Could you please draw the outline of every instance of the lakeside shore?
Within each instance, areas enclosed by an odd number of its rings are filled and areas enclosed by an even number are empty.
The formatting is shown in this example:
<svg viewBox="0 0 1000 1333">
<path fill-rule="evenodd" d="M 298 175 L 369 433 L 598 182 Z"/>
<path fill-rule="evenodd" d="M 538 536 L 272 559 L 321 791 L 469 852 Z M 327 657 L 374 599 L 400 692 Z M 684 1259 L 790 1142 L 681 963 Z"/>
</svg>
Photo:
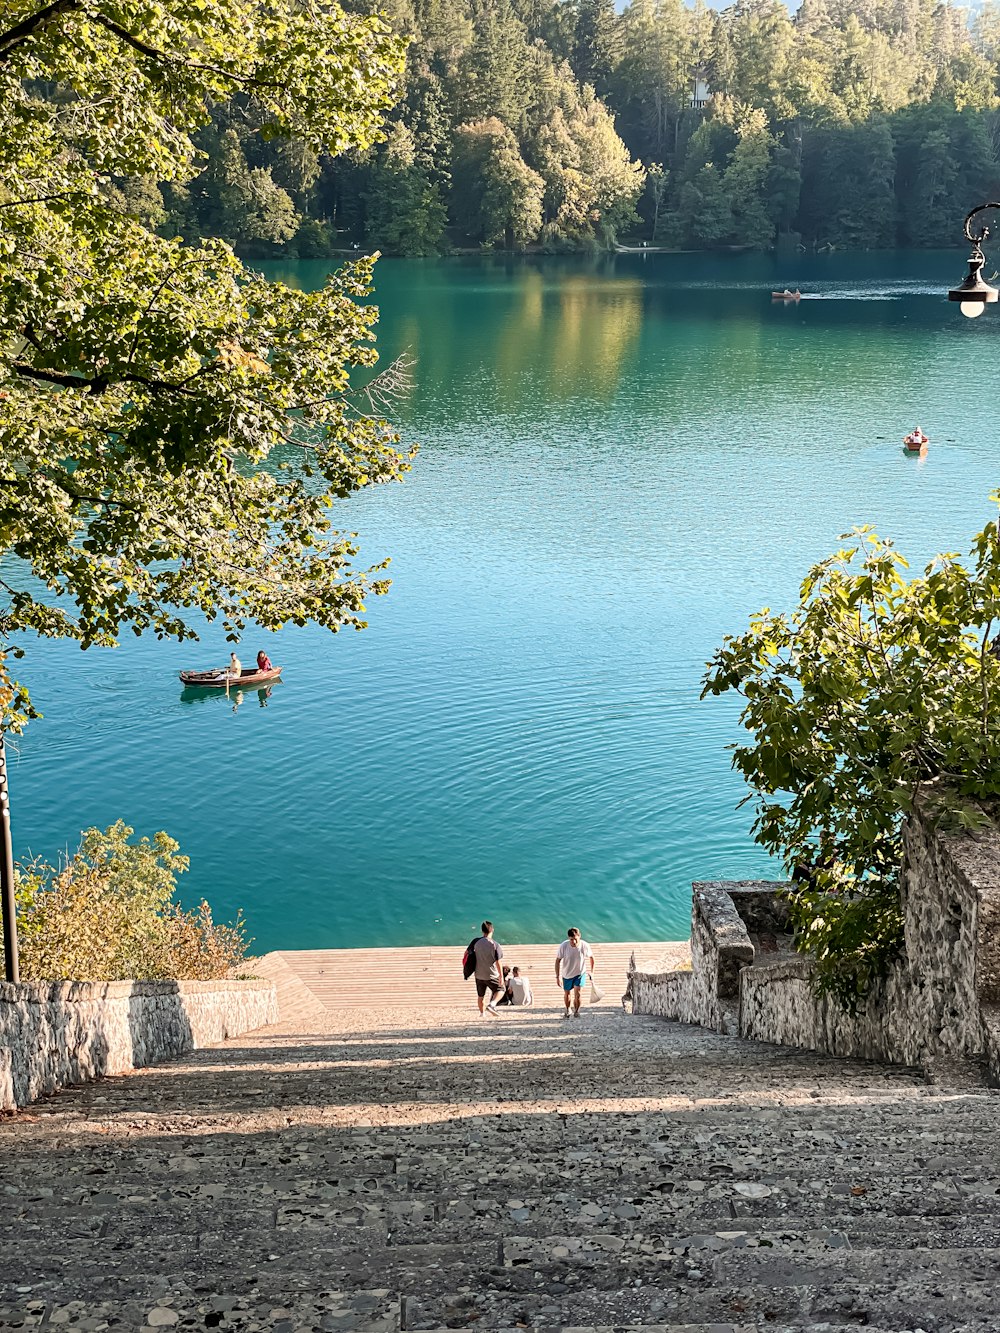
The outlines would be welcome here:
<svg viewBox="0 0 1000 1333">
<path fill-rule="evenodd" d="M 249 962 L 247 972 L 274 981 L 283 1018 L 290 1013 L 307 1019 L 340 1009 L 388 1007 L 409 1009 L 475 1007 L 476 995 L 473 983 L 462 978 L 462 946 L 406 946 L 398 948 L 273 951 Z M 643 941 L 605 942 L 590 941 L 595 961 L 595 977 L 607 996 L 603 1003 L 617 1005 L 626 985 L 629 960 L 634 952 L 637 963 L 656 963 L 654 970 L 666 970 L 680 965 L 690 957 L 689 941 Z M 559 941 L 525 944 L 505 944 L 501 939 L 505 962 L 518 966 L 531 982 L 536 1008 L 563 1004 L 555 982 L 554 961 Z"/>
</svg>

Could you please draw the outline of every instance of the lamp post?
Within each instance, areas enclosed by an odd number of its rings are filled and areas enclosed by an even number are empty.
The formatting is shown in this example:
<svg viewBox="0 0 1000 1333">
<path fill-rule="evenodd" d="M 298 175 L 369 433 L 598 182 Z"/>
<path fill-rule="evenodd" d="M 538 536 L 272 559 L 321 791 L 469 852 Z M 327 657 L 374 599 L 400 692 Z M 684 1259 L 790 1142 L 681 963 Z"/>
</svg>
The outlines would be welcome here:
<svg viewBox="0 0 1000 1333">
<path fill-rule="evenodd" d="M 5 980 L 16 984 L 19 980 L 19 959 L 14 891 L 14 879 L 9 795 L 4 734 L 0 727 L 0 902 L 4 940 Z"/>
<path fill-rule="evenodd" d="M 972 248 L 969 259 L 969 271 L 963 282 L 948 291 L 948 300 L 959 302 L 961 313 L 970 319 L 981 315 L 986 305 L 996 303 L 1000 292 L 984 280 L 981 273 L 986 259 L 980 246 L 991 234 L 986 226 L 974 234 L 971 227 L 972 220 L 981 212 L 992 209 L 1000 210 L 1000 202 L 989 202 L 980 205 L 969 212 L 964 223 L 964 233 Z"/>
</svg>

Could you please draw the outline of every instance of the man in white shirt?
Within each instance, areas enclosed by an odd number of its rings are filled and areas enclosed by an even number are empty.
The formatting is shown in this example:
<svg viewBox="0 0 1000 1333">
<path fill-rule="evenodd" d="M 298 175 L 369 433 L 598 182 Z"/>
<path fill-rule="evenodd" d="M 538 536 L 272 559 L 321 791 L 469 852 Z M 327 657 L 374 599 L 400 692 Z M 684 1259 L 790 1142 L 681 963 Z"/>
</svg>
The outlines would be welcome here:
<svg viewBox="0 0 1000 1333">
<path fill-rule="evenodd" d="M 578 928 L 572 927 L 567 930 L 567 938 L 559 947 L 555 961 L 556 983 L 562 986 L 565 1005 L 564 1018 L 569 1019 L 571 1010 L 571 997 L 573 997 L 573 1015 L 579 1019 L 582 989 L 587 977 L 594 969 L 593 953 L 589 944 L 582 940 Z"/>
</svg>

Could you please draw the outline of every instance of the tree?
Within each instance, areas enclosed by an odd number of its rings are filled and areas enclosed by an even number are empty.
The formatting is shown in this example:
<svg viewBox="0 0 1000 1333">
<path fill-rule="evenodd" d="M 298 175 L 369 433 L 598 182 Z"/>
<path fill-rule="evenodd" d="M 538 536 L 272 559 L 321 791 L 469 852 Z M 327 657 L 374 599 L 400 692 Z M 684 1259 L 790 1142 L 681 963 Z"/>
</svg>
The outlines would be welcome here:
<svg viewBox="0 0 1000 1333">
<path fill-rule="evenodd" d="M 660 214 L 667 188 L 668 173 L 661 163 L 651 163 L 646 168 L 646 188 L 653 205 L 652 217 L 650 226 L 653 243 L 657 241 L 659 230 Z"/>
<path fill-rule="evenodd" d="M 466 111 L 475 119 L 497 117 L 510 128 L 516 127 L 530 102 L 531 94 L 528 78 L 530 62 L 526 31 L 507 0 L 485 0 L 475 19 L 475 37 L 464 58 Z"/>
<path fill-rule="evenodd" d="M 729 91 L 734 98 L 765 109 L 770 116 L 781 118 L 796 113 L 786 94 L 790 85 L 789 71 L 795 32 L 786 5 L 780 0 L 738 0 L 737 4 L 721 13 L 720 21 L 727 30 L 731 67 Z"/>
<path fill-rule="evenodd" d="M 676 149 L 679 120 L 689 103 L 695 70 L 688 12 L 679 0 L 633 0 L 621 17 L 621 55 L 612 83 L 610 99 L 618 114 L 629 149 L 640 156 L 661 160 Z"/>
<path fill-rule="evenodd" d="M 447 215 L 445 206 L 437 187 L 417 164 L 413 136 L 404 124 L 396 124 L 391 130 L 366 194 L 368 235 L 378 244 L 392 253 L 407 256 L 433 255 L 440 251 Z"/>
<path fill-rule="evenodd" d="M 261 244 L 280 245 L 290 240 L 298 230 L 299 220 L 292 198 L 275 183 L 268 167 L 249 167 L 235 129 L 229 128 L 211 153 L 209 166 L 197 183 L 206 192 L 209 206 L 202 212 L 202 225 L 207 234 L 223 238 L 244 249 L 259 249 Z"/>
<path fill-rule="evenodd" d="M 812 239 L 823 243 L 861 248 L 889 246 L 895 241 L 895 211 L 894 177 L 896 164 L 892 132 L 886 119 L 880 117 L 863 124 L 825 127 L 810 137 L 803 173 L 803 203 L 800 216 L 802 231 Z"/>
<path fill-rule="evenodd" d="M 607 96 L 620 55 L 620 40 L 619 23 L 613 0 L 578 0 L 572 59 L 573 68 L 581 83 L 588 84 L 601 96 Z"/>
<path fill-rule="evenodd" d="M 745 777 L 755 804 L 754 837 L 796 875 L 799 886 L 791 901 L 799 947 L 816 958 L 818 984 L 854 1009 L 903 944 L 900 901 L 901 823 L 922 784 L 943 788 L 942 804 L 957 822 L 974 820 L 968 801 L 1000 796 L 1000 661 L 991 647 L 1000 622 L 1000 535 L 995 521 L 975 537 L 968 566 L 952 556 L 937 557 L 920 576 L 907 581 L 905 559 L 867 527 L 850 534 L 850 545 L 813 568 L 804 580 L 800 604 L 790 613 L 759 612 L 744 634 L 727 638 L 708 665 L 703 694 L 739 693 L 743 700 L 741 721 L 751 740 L 734 748 L 733 766 Z"/>
<path fill-rule="evenodd" d="M 542 204 L 545 181 L 523 161 L 515 136 L 498 118 L 492 117 L 480 122 L 459 126 L 456 132 L 453 162 L 453 211 L 456 219 L 471 236 L 489 245 L 501 242 L 509 249 L 527 244 L 536 237 L 542 224 Z"/>
<path fill-rule="evenodd" d="M 736 123 L 737 143 L 726 166 L 723 181 L 733 219 L 732 243 L 763 250 L 772 243 L 775 226 L 768 215 L 765 193 L 770 167 L 772 140 L 763 110 L 744 107 L 739 109 Z"/>
<path fill-rule="evenodd" d="M 702 167 L 693 180 L 686 181 L 679 196 L 678 217 L 685 240 L 708 249 L 728 242 L 733 230 L 733 221 L 730 198 L 718 169 L 710 162 Z"/>
<path fill-rule="evenodd" d="M 25 692 L 8 679 L 6 655 L 27 631 L 76 639 L 83 646 L 114 643 L 124 628 L 182 639 L 196 636 L 191 612 L 220 618 L 234 639 L 250 617 L 270 628 L 313 620 L 329 628 L 363 624 L 364 596 L 385 589 L 382 576 L 352 570 L 353 539 L 333 529 L 330 507 L 362 485 L 399 477 L 406 466 L 385 423 L 351 408 L 350 368 L 372 366 L 374 311 L 358 302 L 369 290 L 370 264 L 348 267 L 317 293 L 295 292 L 245 269 L 224 243 L 189 244 L 157 237 L 117 205 L 112 178 L 145 176 L 182 184 L 199 168 L 191 135 L 209 122 L 211 104 L 239 93 L 268 137 L 291 136 L 330 153 L 372 142 L 402 67 L 401 45 L 379 18 L 348 15 L 334 4 L 205 0 L 181 7 L 156 0 L 8 0 L 0 43 L 0 547 L 33 575 L 1 584 L 0 641 L 4 650 L 0 724 L 17 728 L 31 711 Z"/>
<path fill-rule="evenodd" d="M 245 961 L 248 944 L 240 915 L 232 925 L 217 925 L 206 902 L 187 912 L 174 901 L 177 875 L 188 870 L 188 857 L 178 855 L 178 844 L 162 832 L 132 843 L 133 829 L 119 821 L 104 831 L 94 828 L 84 831 L 78 851 L 58 868 L 37 861 L 15 869 L 22 976 L 26 980 L 212 979 L 229 977 Z"/>
</svg>

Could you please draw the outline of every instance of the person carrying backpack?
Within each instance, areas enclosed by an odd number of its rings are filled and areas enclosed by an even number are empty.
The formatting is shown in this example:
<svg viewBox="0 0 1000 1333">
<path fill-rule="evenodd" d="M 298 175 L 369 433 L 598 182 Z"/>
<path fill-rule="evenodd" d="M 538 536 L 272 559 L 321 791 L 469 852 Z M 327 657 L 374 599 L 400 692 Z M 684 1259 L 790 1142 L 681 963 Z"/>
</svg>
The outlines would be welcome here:
<svg viewBox="0 0 1000 1333">
<path fill-rule="evenodd" d="M 463 960 L 463 970 L 465 978 L 475 975 L 479 1014 L 483 1015 L 486 993 L 490 991 L 490 1001 L 485 1007 L 491 1014 L 497 1014 L 496 1001 L 497 995 L 504 989 L 500 961 L 503 956 L 503 950 L 493 939 L 493 924 L 485 920 L 482 924 L 482 935 L 469 944 Z"/>
</svg>

